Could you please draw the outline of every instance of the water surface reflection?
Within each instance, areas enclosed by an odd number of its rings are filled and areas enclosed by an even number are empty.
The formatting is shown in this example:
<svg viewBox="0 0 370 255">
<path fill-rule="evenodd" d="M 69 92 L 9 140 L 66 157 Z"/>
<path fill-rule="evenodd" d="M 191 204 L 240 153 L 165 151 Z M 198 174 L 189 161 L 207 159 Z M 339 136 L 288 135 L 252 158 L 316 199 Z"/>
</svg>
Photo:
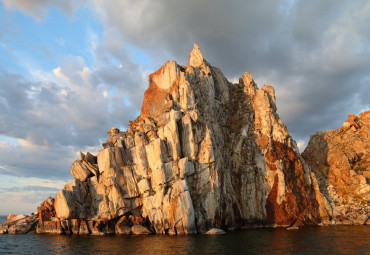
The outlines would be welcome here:
<svg viewBox="0 0 370 255">
<path fill-rule="evenodd" d="M 334 227 L 308 227 L 297 230 L 288 231 L 284 229 L 266 229 L 239 231 L 215 236 L 202 235 L 190 236 L 162 236 L 158 235 L 150 236 L 77 236 L 55 235 L 20 235 L 16 236 L 6 235 L 0 235 L 0 254 L 162 254 L 174 254 L 178 255 L 185 254 L 369 254 L 370 248 L 370 228 L 366 226 L 338 226 Z"/>
</svg>

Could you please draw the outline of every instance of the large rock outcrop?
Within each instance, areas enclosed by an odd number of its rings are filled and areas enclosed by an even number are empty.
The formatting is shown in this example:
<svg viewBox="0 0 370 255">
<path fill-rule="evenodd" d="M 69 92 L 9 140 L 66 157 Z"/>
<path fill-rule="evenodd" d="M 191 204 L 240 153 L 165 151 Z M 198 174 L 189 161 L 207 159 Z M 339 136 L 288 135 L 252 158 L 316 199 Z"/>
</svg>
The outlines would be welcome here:
<svg viewBox="0 0 370 255">
<path fill-rule="evenodd" d="M 38 209 L 37 233 L 120 234 L 188 234 L 203 233 L 214 228 L 230 230 L 259 226 L 287 226 L 307 224 L 329 223 L 333 216 L 332 206 L 320 189 L 323 185 L 300 155 L 297 147 L 277 113 L 276 101 L 273 87 L 266 85 L 259 89 L 249 73 L 244 73 L 237 84 L 230 83 L 218 68 L 210 65 L 204 58 L 195 44 L 189 56 L 188 66 L 179 65 L 174 61 L 170 61 L 149 77 L 149 86 L 145 94 L 140 116 L 123 132 L 116 128 L 108 130 L 109 137 L 96 157 L 88 153 L 73 163 L 70 172 L 75 179 L 67 184 L 53 199 L 46 200 Z"/>
<path fill-rule="evenodd" d="M 370 215 L 370 110 L 362 113 L 358 116 L 350 114 L 348 120 L 344 122 L 340 129 L 333 130 L 329 130 L 324 133 L 320 131 L 311 137 L 307 147 L 302 155 L 308 163 L 312 165 L 314 170 L 321 181 L 320 186 L 322 193 L 326 195 L 327 199 L 331 204 L 334 209 L 334 213 L 336 224 L 364 224 L 368 219 Z"/>
</svg>

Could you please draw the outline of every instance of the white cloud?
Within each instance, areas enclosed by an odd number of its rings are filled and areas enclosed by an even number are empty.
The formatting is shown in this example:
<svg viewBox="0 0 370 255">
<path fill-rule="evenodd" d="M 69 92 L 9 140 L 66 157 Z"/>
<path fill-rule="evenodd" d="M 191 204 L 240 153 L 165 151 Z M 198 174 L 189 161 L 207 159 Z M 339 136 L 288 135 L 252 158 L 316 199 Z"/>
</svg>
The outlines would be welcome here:
<svg viewBox="0 0 370 255">
<path fill-rule="evenodd" d="M 307 145 L 307 141 L 303 140 L 299 140 L 297 141 L 297 145 L 298 147 L 300 152 L 303 152 L 305 148 Z"/>
<path fill-rule="evenodd" d="M 43 139 L 42 144 L 36 144 L 31 140 L 21 139 L 19 139 L 17 140 L 19 145 L 29 150 L 37 151 L 41 150 L 45 150 L 49 148 L 49 144 L 47 140 L 45 139 Z"/>
<path fill-rule="evenodd" d="M 56 77 L 58 77 L 63 78 L 67 80 L 67 77 L 66 76 L 62 74 L 61 69 L 62 68 L 58 67 L 54 69 L 53 68 L 53 72 Z"/>
</svg>

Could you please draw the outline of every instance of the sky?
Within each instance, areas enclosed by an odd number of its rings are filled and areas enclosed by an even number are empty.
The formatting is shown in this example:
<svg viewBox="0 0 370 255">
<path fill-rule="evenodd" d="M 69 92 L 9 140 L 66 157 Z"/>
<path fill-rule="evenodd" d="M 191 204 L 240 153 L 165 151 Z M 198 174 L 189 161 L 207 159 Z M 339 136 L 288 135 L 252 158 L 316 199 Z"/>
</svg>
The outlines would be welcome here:
<svg viewBox="0 0 370 255">
<path fill-rule="evenodd" d="M 189 1 L 169 0 L 64 0 L 0 0 L 0 214 L 34 212 L 39 204 L 48 196 L 52 196 L 72 178 L 68 170 L 80 151 L 97 153 L 108 136 L 105 132 L 111 127 L 126 128 L 129 120 L 134 120 L 139 114 L 144 92 L 148 85 L 148 75 L 159 68 L 168 60 L 175 60 L 180 64 L 187 64 L 188 54 L 194 43 L 198 44 L 205 58 L 213 65 L 219 67 L 230 81 L 237 82 L 244 72 L 250 72 L 260 88 L 265 84 L 273 85 L 276 92 L 278 113 L 302 151 L 311 135 L 317 131 L 339 128 L 349 113 L 357 114 L 370 108 L 370 1 L 323 0 L 275 0 L 249 1 L 243 0 L 223 1 L 217 0 Z"/>
</svg>

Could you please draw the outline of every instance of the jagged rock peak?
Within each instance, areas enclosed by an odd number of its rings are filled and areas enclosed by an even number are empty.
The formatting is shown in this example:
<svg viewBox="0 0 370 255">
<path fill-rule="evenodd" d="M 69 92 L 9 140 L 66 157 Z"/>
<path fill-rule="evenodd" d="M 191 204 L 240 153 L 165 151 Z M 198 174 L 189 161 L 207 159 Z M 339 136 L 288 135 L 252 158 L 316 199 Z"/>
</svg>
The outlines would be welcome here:
<svg viewBox="0 0 370 255">
<path fill-rule="evenodd" d="M 248 72 L 247 72 L 242 75 L 243 76 L 239 79 L 239 83 L 242 84 L 243 84 L 244 90 L 243 88 L 245 94 L 249 95 L 254 96 L 258 88 L 254 81 L 252 77 L 252 74 Z"/>
<path fill-rule="evenodd" d="M 199 49 L 198 45 L 194 43 L 193 48 L 190 52 L 189 55 L 188 65 L 191 66 L 198 67 L 204 63 L 203 55 L 202 54 Z"/>
</svg>

